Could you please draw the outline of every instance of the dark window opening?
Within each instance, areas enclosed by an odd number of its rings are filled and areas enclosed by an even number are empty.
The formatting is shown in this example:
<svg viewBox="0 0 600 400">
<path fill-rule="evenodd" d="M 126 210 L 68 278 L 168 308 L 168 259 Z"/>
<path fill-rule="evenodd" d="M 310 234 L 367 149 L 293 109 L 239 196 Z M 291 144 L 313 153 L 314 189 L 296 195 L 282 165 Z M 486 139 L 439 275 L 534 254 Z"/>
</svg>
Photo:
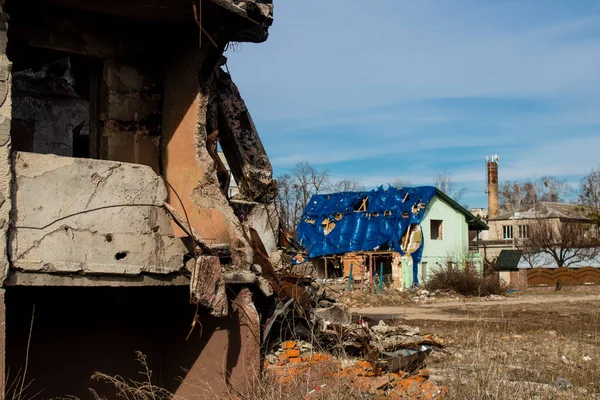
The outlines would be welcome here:
<svg viewBox="0 0 600 400">
<path fill-rule="evenodd" d="M 91 144 L 96 142 L 89 137 L 98 131 L 96 115 L 97 111 L 93 108 L 97 101 L 91 101 L 92 88 L 95 84 L 94 77 L 101 76 L 101 62 L 88 57 L 71 54 L 65 52 L 29 46 L 25 38 L 11 32 L 9 28 L 10 36 L 7 49 L 7 57 L 13 62 L 12 71 L 12 113 L 11 134 L 13 150 L 85 158 L 92 157 Z"/>
<path fill-rule="evenodd" d="M 430 239 L 433 240 L 443 240 L 443 221 L 441 220 L 431 220 L 430 222 L 431 234 Z"/>
</svg>

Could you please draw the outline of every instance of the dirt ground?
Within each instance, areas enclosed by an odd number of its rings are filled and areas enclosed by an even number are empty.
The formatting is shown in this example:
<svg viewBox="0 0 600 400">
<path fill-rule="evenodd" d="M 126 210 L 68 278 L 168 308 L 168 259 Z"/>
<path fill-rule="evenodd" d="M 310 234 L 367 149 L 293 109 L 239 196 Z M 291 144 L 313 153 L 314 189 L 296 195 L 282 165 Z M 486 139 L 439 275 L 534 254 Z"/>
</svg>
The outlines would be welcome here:
<svg viewBox="0 0 600 400">
<path fill-rule="evenodd" d="M 381 319 L 420 327 L 422 332 L 434 333 L 444 338 L 446 347 L 443 351 L 434 353 L 427 361 L 435 382 L 450 387 L 449 398 L 454 399 L 600 399 L 600 291 L 566 291 L 557 293 L 553 292 L 528 293 L 501 300 L 452 300 L 420 304 L 402 305 L 398 307 L 372 307 L 353 311 L 368 321 Z"/>
<path fill-rule="evenodd" d="M 569 293 L 561 292 L 549 292 L 547 293 L 534 293 L 497 299 L 469 299 L 442 301 L 435 301 L 423 304 L 407 303 L 396 306 L 388 306 L 359 308 L 355 307 L 349 310 L 354 314 L 368 317 L 375 319 L 434 320 L 455 321 L 469 319 L 480 319 L 482 310 L 496 306 L 500 307 L 501 313 L 497 316 L 488 318 L 502 318 L 502 308 L 520 305 L 535 305 L 561 303 L 574 303 L 594 301 L 600 301 L 600 292 L 591 293 L 581 292 L 573 292 Z"/>
</svg>

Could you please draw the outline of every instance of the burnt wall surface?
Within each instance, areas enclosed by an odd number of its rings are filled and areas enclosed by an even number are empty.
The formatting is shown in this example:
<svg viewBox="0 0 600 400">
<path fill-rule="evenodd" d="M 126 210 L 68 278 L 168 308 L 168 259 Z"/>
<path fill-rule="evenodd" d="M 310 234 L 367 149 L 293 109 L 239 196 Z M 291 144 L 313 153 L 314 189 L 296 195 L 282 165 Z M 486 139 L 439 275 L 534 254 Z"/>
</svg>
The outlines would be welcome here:
<svg viewBox="0 0 600 400">
<path fill-rule="evenodd" d="M 181 398 L 199 399 L 208 398 L 228 398 L 227 392 L 244 391 L 259 367 L 258 315 L 251 301 L 251 293 L 244 289 L 229 290 L 230 310 L 228 317 L 219 320 L 203 313 L 199 316 L 201 321 L 190 334 L 190 323 L 194 316 L 195 307 L 188 304 L 188 289 L 184 287 L 154 288 L 38 288 L 12 287 L 7 289 L 6 298 L 7 310 L 6 323 L 10 328 L 7 335 L 7 365 L 14 374 L 23 368 L 30 326 L 32 330 L 26 380 L 32 384 L 26 389 L 29 396 L 41 391 L 39 398 L 54 398 L 69 395 L 84 399 L 90 397 L 88 388 L 92 388 L 107 398 L 116 398 L 114 386 L 89 379 L 97 371 L 143 382 L 145 377 L 138 372 L 144 369 L 135 359 L 136 352 L 142 352 L 147 358 L 148 368 L 152 370 L 152 383 L 172 392 Z"/>
<path fill-rule="evenodd" d="M 127 22 L 118 18 L 94 14 L 37 1 L 33 9 L 23 2 L 9 1 L 8 5 L 13 23 L 9 32 L 8 56 L 14 63 L 13 91 L 15 96 L 12 134 L 16 150 L 67 156 L 99 158 L 148 165 L 159 173 L 159 147 L 161 124 L 161 79 L 164 65 L 161 58 L 154 58 L 152 54 L 164 52 L 168 36 L 179 30 L 153 23 Z M 169 33 L 161 37 L 157 33 L 162 29 Z"/>
<path fill-rule="evenodd" d="M 209 245 L 229 248 L 233 265 L 248 269 L 252 260 L 252 251 L 239 216 L 232 209 L 225 194 L 227 174 L 215 151 L 220 140 L 228 162 L 242 186 L 242 194 L 245 199 L 270 204 L 275 194 L 271 167 L 247 108 L 228 74 L 218 72 L 223 50 L 230 40 L 264 41 L 272 18 L 272 5 L 267 2 L 241 2 L 225 0 L 202 2 L 202 38 L 190 3 L 178 5 L 188 10 L 187 18 L 179 13 L 175 4 L 171 5 L 173 16 L 162 15 L 160 2 L 145 4 L 138 17 L 134 15 L 134 1 L 122 1 L 105 8 L 101 3 L 59 1 L 60 5 L 41 0 L 32 0 L 36 7 L 28 7 L 24 2 L 9 0 L 13 26 L 10 31 L 9 54 L 15 61 L 18 79 L 13 86 L 17 95 L 11 134 L 17 150 L 77 157 L 95 158 L 147 165 L 169 182 L 168 202 L 182 215 L 189 219 L 192 226 Z M 173 228 L 177 236 L 183 237 L 188 235 L 174 224 Z"/>
</svg>

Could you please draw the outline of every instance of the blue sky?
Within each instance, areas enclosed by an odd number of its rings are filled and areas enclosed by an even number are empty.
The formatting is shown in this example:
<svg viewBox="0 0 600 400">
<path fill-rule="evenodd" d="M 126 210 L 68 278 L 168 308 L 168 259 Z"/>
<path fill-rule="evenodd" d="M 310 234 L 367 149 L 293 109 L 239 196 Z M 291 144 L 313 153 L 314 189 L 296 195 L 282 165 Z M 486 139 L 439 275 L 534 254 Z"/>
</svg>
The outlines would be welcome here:
<svg viewBox="0 0 600 400">
<path fill-rule="evenodd" d="M 526 0 L 515 1 L 453 0 L 274 0 L 275 19 L 267 43 L 240 45 L 236 51 L 228 51 L 228 67 L 247 104 L 277 175 L 285 172 L 297 162 L 307 161 L 330 172 L 334 179 L 352 178 L 370 188 L 400 178 L 416 184 L 431 184 L 436 172 L 450 172 L 458 184 L 468 189 L 462 202 L 474 207 L 485 206 L 485 155 L 500 154 L 499 180 L 527 179 L 547 174 L 556 175 L 575 183 L 591 168 L 600 164 L 600 1 Z"/>
</svg>

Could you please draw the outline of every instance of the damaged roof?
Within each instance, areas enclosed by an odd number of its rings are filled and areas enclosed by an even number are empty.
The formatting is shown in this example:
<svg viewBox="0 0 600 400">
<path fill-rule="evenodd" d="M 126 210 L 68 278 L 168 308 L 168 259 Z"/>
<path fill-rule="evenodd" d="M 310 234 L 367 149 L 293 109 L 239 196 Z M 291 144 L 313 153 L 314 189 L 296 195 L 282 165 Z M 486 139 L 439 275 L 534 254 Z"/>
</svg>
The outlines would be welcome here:
<svg viewBox="0 0 600 400">
<path fill-rule="evenodd" d="M 363 192 L 348 192 L 313 195 L 306 207 L 297 229 L 299 242 L 308 250 L 308 258 L 358 251 L 388 250 L 403 253 L 400 247 L 400 240 L 412 224 L 420 224 L 425 215 L 428 203 L 436 196 L 465 216 L 470 229 L 479 230 L 488 229 L 487 225 L 438 189 L 431 186 L 397 188 L 391 187 L 385 190 L 382 186 L 374 190 Z"/>
<path fill-rule="evenodd" d="M 572 204 L 549 202 L 539 202 L 534 205 L 522 208 L 516 211 L 508 212 L 500 215 L 494 218 L 490 218 L 489 220 L 508 220 L 531 219 L 535 219 L 539 218 L 546 219 L 553 218 L 588 221 L 589 219 L 584 210 L 580 205 Z"/>
</svg>

